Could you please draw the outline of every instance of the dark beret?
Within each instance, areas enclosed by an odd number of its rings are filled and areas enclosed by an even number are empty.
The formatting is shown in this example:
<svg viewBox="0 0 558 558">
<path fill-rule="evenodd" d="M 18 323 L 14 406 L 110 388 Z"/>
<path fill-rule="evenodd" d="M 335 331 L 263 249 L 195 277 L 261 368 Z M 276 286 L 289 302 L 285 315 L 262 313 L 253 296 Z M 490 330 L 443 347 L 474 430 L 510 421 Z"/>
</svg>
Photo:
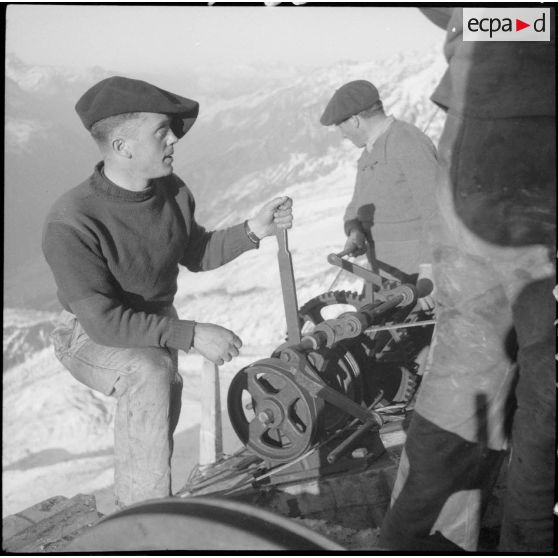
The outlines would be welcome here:
<svg viewBox="0 0 558 558">
<path fill-rule="evenodd" d="M 118 76 L 114 76 L 101 81 L 84 93 L 75 106 L 76 111 L 85 127 L 89 130 L 95 122 L 114 115 L 135 112 L 150 112 L 163 114 L 174 115 L 182 119 L 183 125 L 175 132 L 179 138 L 185 135 L 194 123 L 198 115 L 199 109 L 198 102 L 169 92 L 143 81 Z"/>
<path fill-rule="evenodd" d="M 371 107 L 375 103 L 380 100 L 379 92 L 373 84 L 365 80 L 356 80 L 345 84 L 336 91 L 327 105 L 320 119 L 320 123 L 325 126 L 336 125 L 356 114 Z"/>
</svg>

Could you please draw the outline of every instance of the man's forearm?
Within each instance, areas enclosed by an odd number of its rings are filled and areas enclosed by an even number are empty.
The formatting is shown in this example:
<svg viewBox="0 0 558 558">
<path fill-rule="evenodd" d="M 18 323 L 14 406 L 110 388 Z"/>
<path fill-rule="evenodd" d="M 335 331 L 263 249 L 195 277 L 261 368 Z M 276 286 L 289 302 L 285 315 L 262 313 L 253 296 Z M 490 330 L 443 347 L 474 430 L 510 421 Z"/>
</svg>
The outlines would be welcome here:
<svg viewBox="0 0 558 558">
<path fill-rule="evenodd" d="M 197 272 L 215 269 L 231 261 L 246 251 L 258 247 L 248 237 L 245 230 L 244 223 L 240 223 L 229 228 L 205 233 L 190 241 L 188 248 L 180 263 L 185 266 L 191 271 Z"/>
<path fill-rule="evenodd" d="M 194 322 L 158 314 L 137 311 L 118 302 L 100 294 L 96 294 L 87 298 L 70 302 L 70 308 L 86 332 L 93 341 L 102 345 L 118 347 L 166 347 L 188 351 L 191 347 L 193 342 Z"/>
</svg>

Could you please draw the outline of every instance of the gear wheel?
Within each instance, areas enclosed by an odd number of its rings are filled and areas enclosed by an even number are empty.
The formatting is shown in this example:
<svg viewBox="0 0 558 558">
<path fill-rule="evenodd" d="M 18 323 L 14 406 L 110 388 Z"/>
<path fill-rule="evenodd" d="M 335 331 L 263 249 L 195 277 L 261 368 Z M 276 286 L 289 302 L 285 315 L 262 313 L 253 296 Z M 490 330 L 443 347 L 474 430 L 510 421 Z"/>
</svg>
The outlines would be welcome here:
<svg viewBox="0 0 558 558">
<path fill-rule="evenodd" d="M 322 313 L 324 308 L 339 305 L 346 305 L 350 306 L 357 311 L 367 303 L 363 295 L 353 291 L 331 291 L 322 294 L 309 300 L 300 308 L 299 312 L 300 326 L 303 333 L 315 325 L 324 321 L 324 317 Z M 349 309 L 343 308 L 339 313 L 346 311 Z"/>
</svg>

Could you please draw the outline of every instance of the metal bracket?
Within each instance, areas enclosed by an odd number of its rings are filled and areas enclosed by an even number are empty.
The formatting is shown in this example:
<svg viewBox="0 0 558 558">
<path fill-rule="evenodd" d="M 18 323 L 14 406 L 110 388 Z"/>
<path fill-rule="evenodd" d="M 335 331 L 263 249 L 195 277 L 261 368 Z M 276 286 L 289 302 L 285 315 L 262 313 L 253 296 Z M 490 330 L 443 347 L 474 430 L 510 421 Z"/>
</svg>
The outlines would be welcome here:
<svg viewBox="0 0 558 558">
<path fill-rule="evenodd" d="M 280 359 L 288 364 L 296 367 L 294 378 L 297 384 L 303 388 L 314 397 L 318 397 L 365 423 L 373 420 L 380 428 L 383 424 L 383 420 L 380 415 L 363 407 L 352 400 L 348 397 L 328 386 L 320 379 L 318 373 L 314 371 L 312 366 L 306 356 L 291 348 L 285 348 L 280 355 Z M 308 370 L 312 370 L 313 374 L 308 373 Z"/>
</svg>

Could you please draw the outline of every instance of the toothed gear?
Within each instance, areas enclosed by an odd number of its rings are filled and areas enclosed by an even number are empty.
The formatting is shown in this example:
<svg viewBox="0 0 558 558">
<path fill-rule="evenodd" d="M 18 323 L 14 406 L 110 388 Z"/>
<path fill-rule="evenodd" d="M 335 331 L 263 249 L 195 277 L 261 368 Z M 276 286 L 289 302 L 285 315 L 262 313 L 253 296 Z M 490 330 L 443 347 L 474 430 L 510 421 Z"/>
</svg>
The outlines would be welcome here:
<svg viewBox="0 0 558 558">
<path fill-rule="evenodd" d="M 315 325 L 324 321 L 322 314 L 322 310 L 327 307 L 337 305 L 344 304 L 352 306 L 356 311 L 360 310 L 367 302 L 362 294 L 352 291 L 342 291 L 332 291 L 324 293 L 311 299 L 302 306 L 299 311 L 299 315 L 301 323 L 301 329 L 307 322 Z"/>
<path fill-rule="evenodd" d="M 416 390 L 418 385 L 417 377 L 406 368 L 401 367 L 401 380 L 399 388 L 397 392 L 393 398 L 394 403 L 402 402 L 406 402 L 410 401 Z"/>
</svg>

